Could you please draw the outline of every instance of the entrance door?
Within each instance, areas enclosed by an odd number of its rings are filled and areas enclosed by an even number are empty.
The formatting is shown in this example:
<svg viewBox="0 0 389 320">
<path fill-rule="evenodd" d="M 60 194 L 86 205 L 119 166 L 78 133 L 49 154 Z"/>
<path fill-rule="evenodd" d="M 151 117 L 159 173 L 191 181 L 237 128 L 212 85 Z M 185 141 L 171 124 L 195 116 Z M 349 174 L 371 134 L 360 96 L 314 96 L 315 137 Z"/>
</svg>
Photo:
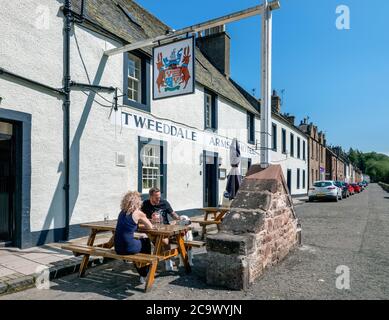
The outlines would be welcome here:
<svg viewBox="0 0 389 320">
<path fill-rule="evenodd" d="M 218 154 L 204 151 L 203 161 L 204 167 L 204 207 L 215 207 L 219 205 L 218 200 L 219 196 L 218 187 Z"/>
<path fill-rule="evenodd" d="M 289 193 L 291 193 L 292 179 L 292 172 L 289 168 L 287 171 L 287 184 L 289 191 Z"/>
<path fill-rule="evenodd" d="M 15 137 L 14 126 L 10 123 L 0 121 L 0 241 L 8 241 L 12 240 L 14 229 L 15 196 L 16 177 L 15 144 Z"/>
</svg>

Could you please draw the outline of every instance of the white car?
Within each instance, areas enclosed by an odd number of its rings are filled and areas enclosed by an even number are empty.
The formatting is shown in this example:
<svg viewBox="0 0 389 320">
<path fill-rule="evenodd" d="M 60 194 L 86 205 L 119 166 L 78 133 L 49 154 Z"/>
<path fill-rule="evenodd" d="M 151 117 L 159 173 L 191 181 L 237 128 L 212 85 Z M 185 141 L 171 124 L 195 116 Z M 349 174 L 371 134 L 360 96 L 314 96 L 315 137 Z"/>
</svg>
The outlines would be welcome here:
<svg viewBox="0 0 389 320">
<path fill-rule="evenodd" d="M 344 199 L 342 197 L 342 189 L 335 185 L 335 181 L 315 181 L 312 188 L 310 188 L 308 194 L 310 203 L 311 201 L 322 199 L 328 199 L 336 201 Z"/>
</svg>

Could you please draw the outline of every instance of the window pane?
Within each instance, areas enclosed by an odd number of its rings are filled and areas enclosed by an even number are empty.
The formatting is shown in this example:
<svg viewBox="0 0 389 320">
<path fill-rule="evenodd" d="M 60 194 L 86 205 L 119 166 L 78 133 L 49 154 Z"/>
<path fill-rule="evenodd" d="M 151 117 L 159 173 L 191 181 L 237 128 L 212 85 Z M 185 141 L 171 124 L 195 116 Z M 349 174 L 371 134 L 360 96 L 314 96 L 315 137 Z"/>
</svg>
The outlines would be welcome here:
<svg viewBox="0 0 389 320">
<path fill-rule="evenodd" d="M 161 183 L 161 171 L 160 150 L 160 146 L 151 145 L 147 145 L 143 147 L 142 160 L 142 193 L 147 193 L 151 187 L 159 187 L 160 189 Z"/>
<path fill-rule="evenodd" d="M 205 97 L 205 127 L 208 128 L 212 128 L 212 116 L 213 118 L 212 111 L 212 96 L 208 94 L 206 94 Z"/>
<path fill-rule="evenodd" d="M 128 99 L 134 101 L 139 102 L 140 104 L 141 100 L 141 59 L 133 55 L 129 54 L 128 57 L 128 91 Z"/>
</svg>

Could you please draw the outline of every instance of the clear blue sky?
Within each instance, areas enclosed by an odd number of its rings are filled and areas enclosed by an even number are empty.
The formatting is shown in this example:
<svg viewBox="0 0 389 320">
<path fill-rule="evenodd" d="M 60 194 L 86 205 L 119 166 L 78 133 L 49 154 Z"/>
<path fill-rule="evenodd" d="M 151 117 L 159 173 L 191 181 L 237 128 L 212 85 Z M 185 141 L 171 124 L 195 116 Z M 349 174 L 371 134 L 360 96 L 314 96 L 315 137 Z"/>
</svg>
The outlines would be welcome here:
<svg viewBox="0 0 389 320">
<path fill-rule="evenodd" d="M 284 97 L 283 112 L 293 113 L 299 121 L 307 116 L 326 133 L 328 143 L 342 146 L 347 150 L 351 147 L 366 151 L 389 153 L 389 0 L 366 1 L 362 0 L 281 0 L 281 9 L 274 12 L 273 17 L 273 87 L 279 91 L 284 88 Z M 251 93 L 254 87 L 258 97 L 260 92 L 260 18 L 257 16 L 228 25 L 227 30 L 231 37 L 231 76 Z M 174 29 L 187 26 L 260 4 L 262 0 L 197 0 L 173 2 L 164 2 L 152 0 L 137 0 L 137 2 Z M 337 15 L 335 11 L 338 5 L 348 5 L 351 12 L 351 29 L 339 31 L 335 25 Z"/>
</svg>

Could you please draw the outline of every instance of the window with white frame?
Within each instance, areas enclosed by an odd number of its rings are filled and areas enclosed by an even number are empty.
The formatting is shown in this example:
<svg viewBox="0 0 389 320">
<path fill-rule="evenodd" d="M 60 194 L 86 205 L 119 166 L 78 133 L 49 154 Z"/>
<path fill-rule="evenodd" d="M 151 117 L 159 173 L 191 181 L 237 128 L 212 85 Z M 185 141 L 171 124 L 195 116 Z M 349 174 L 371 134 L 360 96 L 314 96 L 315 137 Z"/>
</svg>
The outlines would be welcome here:
<svg viewBox="0 0 389 320">
<path fill-rule="evenodd" d="M 140 103 L 141 103 L 142 98 L 141 100 L 142 95 L 141 90 L 141 59 L 132 54 L 128 54 L 128 98 L 130 101 L 134 101 Z"/>
<path fill-rule="evenodd" d="M 212 115 L 213 111 L 212 104 L 212 97 L 210 94 L 206 93 L 205 94 L 205 128 L 212 128 L 213 126 Z"/>
<path fill-rule="evenodd" d="M 142 194 L 147 194 L 152 187 L 156 187 L 161 189 L 161 181 L 162 177 L 161 170 L 162 163 L 161 158 L 161 146 L 159 145 L 145 144 L 142 149 L 141 159 L 142 163 L 141 162 L 142 170 Z"/>
</svg>

